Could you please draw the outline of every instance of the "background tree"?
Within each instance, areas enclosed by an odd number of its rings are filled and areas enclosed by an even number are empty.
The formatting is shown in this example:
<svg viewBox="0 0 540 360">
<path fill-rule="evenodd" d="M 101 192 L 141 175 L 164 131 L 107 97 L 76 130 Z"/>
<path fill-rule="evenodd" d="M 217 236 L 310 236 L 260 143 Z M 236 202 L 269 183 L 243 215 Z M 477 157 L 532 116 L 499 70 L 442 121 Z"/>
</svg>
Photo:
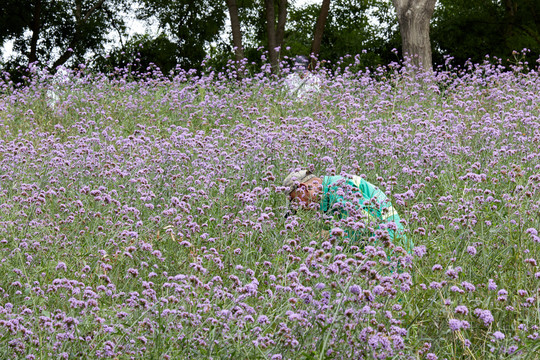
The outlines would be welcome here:
<svg viewBox="0 0 540 360">
<path fill-rule="evenodd" d="M 412 64 L 423 67 L 426 71 L 432 69 L 432 54 L 429 34 L 430 30 L 430 21 L 434 11 L 436 0 L 393 0 L 399 24 L 402 41 L 403 55 L 411 58 Z"/>
<path fill-rule="evenodd" d="M 228 6 L 231 25 L 232 35 L 234 48 L 235 58 L 236 61 L 239 62 L 244 59 L 244 55 L 242 39 L 242 34 L 239 16 L 238 11 L 238 6 L 236 0 L 227 0 L 227 6 Z"/>
<path fill-rule="evenodd" d="M 287 15 L 287 0 L 279 0 L 277 26 L 276 22 L 275 0 L 265 0 L 266 27 L 267 29 L 267 43 L 270 63 L 274 72 L 278 70 L 279 52 L 275 49 L 283 47 L 284 36 L 285 32 L 285 26 Z"/>
<path fill-rule="evenodd" d="M 475 63 L 484 61 L 486 54 L 500 58 L 506 63 L 508 59 L 512 60 L 512 52 L 526 48 L 530 50 L 527 56 L 529 62 L 533 64 L 540 57 L 540 2 L 535 0 L 508 0 L 500 2 L 496 2 L 489 0 L 440 0 L 440 5 L 435 9 L 433 27 L 431 34 L 434 45 L 434 61 L 444 64 L 443 56 L 451 56 L 455 65 L 462 65 L 469 59 Z"/>
<path fill-rule="evenodd" d="M 501 58 L 503 63 L 521 60 L 525 55 L 513 55 L 513 50 L 530 49 L 525 52 L 529 64 L 534 64 L 540 55 L 540 0 L 441 0 L 433 12 L 435 0 L 323 0 L 317 3 L 305 4 L 282 0 L 142 0 L 132 3 L 122 0 L 2 0 L 0 4 L 0 45 L 5 45 L 9 40 L 13 45 L 13 53 L 6 64 L 0 64 L 5 69 L 12 69 L 36 61 L 52 69 L 61 64 L 72 66 L 92 59 L 98 69 L 112 69 L 129 64 L 130 68 L 144 70 L 153 62 L 165 72 L 177 66 L 187 69 L 200 67 L 205 57 L 212 56 L 211 66 L 223 69 L 231 59 L 246 59 L 249 67 L 257 68 L 262 64 L 261 55 L 267 48 L 274 71 L 278 68 L 278 55 L 283 59 L 315 53 L 331 67 L 344 66 L 371 67 L 397 60 L 394 48 L 400 53 L 419 56 L 412 60 L 431 69 L 431 50 L 434 64 L 445 64 L 445 56 L 451 56 L 455 64 L 464 64 L 469 58 L 474 62 L 483 62 L 486 54 Z M 158 36 L 137 36 L 126 40 L 125 18 L 134 13 L 136 5 L 138 18 L 149 24 L 158 24 Z M 105 56 L 105 50 L 114 42 L 121 42 Z M 224 26 L 228 11 L 231 18 L 231 28 Z M 276 46 L 280 48 L 279 54 L 275 52 Z M 433 25 L 430 31 L 430 17 Z"/>
<path fill-rule="evenodd" d="M 222 2 L 226 13 L 228 11 L 231 19 L 231 23 L 230 27 L 222 26 L 217 37 L 213 40 L 206 43 L 203 47 L 205 54 L 211 57 L 207 63 L 214 68 L 220 69 L 227 66 L 231 59 L 236 60 L 246 58 L 249 64 L 255 63 L 260 66 L 261 58 L 261 48 L 262 44 L 266 49 L 266 41 L 267 33 L 265 16 L 261 16 L 264 12 L 265 7 L 264 0 L 227 0 Z M 238 44 L 241 45 L 242 52 L 235 52 L 234 48 L 239 48 Z M 235 12 L 238 16 L 236 20 Z"/>
<path fill-rule="evenodd" d="M 330 6 L 330 0 L 323 0 L 321 5 L 321 9 L 315 25 L 313 39 L 310 54 L 317 58 L 320 52 L 323 33 Z M 313 69 L 315 66 L 315 59 L 312 59 L 311 65 Z"/>
<path fill-rule="evenodd" d="M 2 26 L 0 32 L 0 45 L 2 45 L 8 40 L 22 37 L 26 29 L 29 29 L 33 20 L 33 10 L 32 12 L 33 5 L 31 0 L 22 0 L 18 1 L 8 0 L 0 2 L 0 23 Z"/>
<path fill-rule="evenodd" d="M 0 33 L 0 41 L 2 45 L 8 40 L 14 40 L 13 49 L 15 54 L 10 63 L 19 65 L 38 62 L 49 66 L 53 73 L 57 66 L 65 64 L 69 60 L 82 63 L 89 54 L 102 52 L 108 41 L 107 37 L 112 30 L 122 34 L 126 31 L 123 18 L 118 10 L 126 5 L 125 0 L 83 0 L 61 1 L 27 0 L 4 0 L 0 6 L 0 23 L 7 25 Z"/>
<path fill-rule="evenodd" d="M 329 66 L 334 66 L 338 62 L 343 66 L 349 66 L 356 63 L 358 68 L 370 67 L 397 60 L 391 49 L 401 46 L 395 11 L 390 3 L 386 1 L 366 0 L 331 0 L 329 10 L 321 40 L 319 58 L 326 60 Z M 288 54 L 293 55 L 298 54 L 309 55 L 313 46 L 314 32 L 315 25 L 321 13 L 321 4 L 309 4 L 299 7 L 291 8 L 286 34 L 287 38 L 287 44 L 291 49 Z"/>
<path fill-rule="evenodd" d="M 138 15 L 140 19 L 150 21 L 155 18 L 160 28 L 177 46 L 177 54 L 178 64 L 185 69 L 194 68 L 199 68 L 206 55 L 211 42 L 219 40 L 219 36 L 225 24 L 226 12 L 226 6 L 223 1 L 207 0 L 200 0 L 196 1 L 190 0 L 141 0 L 142 6 L 139 10 Z"/>
<path fill-rule="evenodd" d="M 111 73 L 115 72 L 117 68 L 126 69 L 139 73 L 146 73 L 148 68 L 156 67 L 160 69 L 163 74 L 167 74 L 177 66 L 177 46 L 165 34 L 161 34 L 154 38 L 147 34 L 141 35 L 139 34 L 134 36 L 122 46 L 114 49 L 107 54 L 96 57 L 93 62 L 94 69 L 104 73 Z"/>
</svg>

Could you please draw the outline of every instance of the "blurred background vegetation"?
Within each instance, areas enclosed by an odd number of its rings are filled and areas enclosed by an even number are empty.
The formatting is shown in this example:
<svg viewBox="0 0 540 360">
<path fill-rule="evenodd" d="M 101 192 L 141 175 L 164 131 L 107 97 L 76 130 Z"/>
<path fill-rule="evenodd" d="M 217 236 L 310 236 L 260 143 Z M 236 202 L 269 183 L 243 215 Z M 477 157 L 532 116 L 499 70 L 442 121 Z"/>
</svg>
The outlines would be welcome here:
<svg viewBox="0 0 540 360">
<path fill-rule="evenodd" d="M 391 1 L 377 0 L 182 0 L 75 0 L 57 1 L 35 0 L 3 0 L 0 5 L 0 44 L 2 53 L 0 68 L 13 74 L 22 72 L 31 63 L 37 63 L 54 73 L 58 66 L 75 67 L 85 63 L 89 69 L 105 72 L 124 67 L 139 71 L 158 66 L 165 75 L 175 69 L 223 69 L 235 56 L 231 23 L 231 6 L 237 9 L 244 58 L 248 66 L 260 66 L 269 42 L 268 12 L 271 5 L 277 25 L 279 59 L 291 61 L 297 55 L 309 56 L 312 51 L 314 32 L 324 2 L 329 3 L 318 59 L 330 66 L 339 62 L 344 66 L 356 60 L 356 65 L 362 68 L 388 64 L 399 59 L 397 54 L 401 54 L 401 39 L 394 7 Z M 487 55 L 498 58 L 505 65 L 509 62 L 528 61 L 530 67 L 534 67 L 540 55 L 540 0 L 438 0 L 432 17 L 430 34 L 434 66 L 462 65 L 469 60 L 476 63 L 484 61 Z M 283 34 L 279 35 L 280 15 L 284 15 Z M 135 32 L 131 28 L 135 24 L 143 31 Z"/>
</svg>

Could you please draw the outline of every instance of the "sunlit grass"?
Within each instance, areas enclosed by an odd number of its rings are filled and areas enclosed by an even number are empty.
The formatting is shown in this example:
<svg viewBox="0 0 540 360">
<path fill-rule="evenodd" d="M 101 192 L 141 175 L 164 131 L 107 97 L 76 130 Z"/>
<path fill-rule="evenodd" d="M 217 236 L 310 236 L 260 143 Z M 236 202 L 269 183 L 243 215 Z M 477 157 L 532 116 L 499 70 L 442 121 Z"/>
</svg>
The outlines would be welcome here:
<svg viewBox="0 0 540 360">
<path fill-rule="evenodd" d="M 486 64 L 469 71 L 458 70 L 418 76 L 398 67 L 379 71 L 376 76 L 364 73 L 322 74 L 320 91 L 298 100 L 280 80 L 265 76 L 239 81 L 217 76 L 164 78 L 154 75 L 134 81 L 89 75 L 60 85 L 36 75 L 24 89 L 4 86 L 0 101 L 0 297 L 0 355 L 15 358 L 211 358 L 434 358 L 534 358 L 539 346 L 539 237 L 538 157 L 540 104 L 538 73 L 504 73 Z M 344 174 L 361 175 L 384 190 L 407 223 L 408 235 L 417 247 L 411 256 L 326 235 L 321 231 L 348 227 L 346 220 L 332 221 L 305 210 L 285 219 L 287 204 L 280 184 L 289 171 L 309 167 L 321 175 Z M 47 91 L 55 90 L 59 100 L 52 103 Z"/>
</svg>

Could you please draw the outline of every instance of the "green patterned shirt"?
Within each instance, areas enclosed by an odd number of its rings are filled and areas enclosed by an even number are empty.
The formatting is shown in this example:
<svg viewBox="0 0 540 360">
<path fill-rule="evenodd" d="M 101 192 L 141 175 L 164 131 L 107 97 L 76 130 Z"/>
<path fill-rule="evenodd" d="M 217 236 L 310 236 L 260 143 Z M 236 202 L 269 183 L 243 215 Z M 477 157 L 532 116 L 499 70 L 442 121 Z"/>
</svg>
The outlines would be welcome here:
<svg viewBox="0 0 540 360">
<path fill-rule="evenodd" d="M 404 233 L 404 228 L 400 221 L 399 215 L 385 194 L 377 187 L 358 176 L 352 176 L 350 179 L 342 176 L 325 176 L 323 179 L 323 193 L 320 206 L 322 212 L 338 214 L 339 218 L 346 218 L 348 213 L 345 208 L 345 204 L 352 201 L 343 199 L 347 193 L 354 192 L 359 192 L 361 194 L 357 208 L 361 208 L 366 218 L 367 222 L 386 223 L 392 222 L 395 223 L 397 230 L 388 229 L 389 234 L 395 245 L 401 246 L 410 253 L 414 245 L 407 237 Z M 349 237 L 356 238 L 367 233 L 361 230 L 347 230 Z"/>
</svg>

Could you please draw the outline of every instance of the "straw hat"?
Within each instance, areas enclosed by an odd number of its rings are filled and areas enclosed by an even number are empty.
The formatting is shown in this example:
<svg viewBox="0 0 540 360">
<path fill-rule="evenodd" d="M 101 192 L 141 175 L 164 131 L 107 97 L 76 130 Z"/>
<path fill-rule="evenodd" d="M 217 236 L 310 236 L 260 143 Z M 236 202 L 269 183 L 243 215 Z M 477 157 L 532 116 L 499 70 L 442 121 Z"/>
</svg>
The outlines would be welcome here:
<svg viewBox="0 0 540 360">
<path fill-rule="evenodd" d="M 300 171 L 292 172 L 284 179 L 283 184 L 284 187 L 289 187 L 289 189 L 286 193 L 288 195 L 293 192 L 297 188 L 299 184 L 303 183 L 315 177 L 317 177 L 308 170 L 302 170 Z"/>
</svg>

